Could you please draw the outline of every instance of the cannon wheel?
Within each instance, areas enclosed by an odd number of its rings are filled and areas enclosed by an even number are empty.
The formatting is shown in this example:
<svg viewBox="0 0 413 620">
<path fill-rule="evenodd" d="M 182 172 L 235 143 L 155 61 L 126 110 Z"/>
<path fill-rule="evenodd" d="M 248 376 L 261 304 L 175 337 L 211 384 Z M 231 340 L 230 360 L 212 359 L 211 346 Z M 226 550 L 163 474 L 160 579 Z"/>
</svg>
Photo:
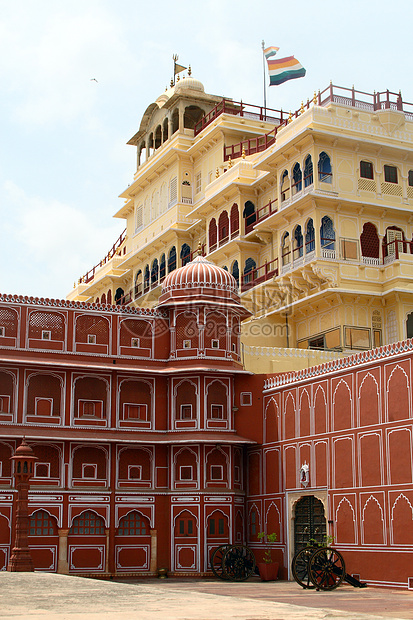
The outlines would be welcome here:
<svg viewBox="0 0 413 620">
<path fill-rule="evenodd" d="M 314 547 L 305 547 L 296 553 L 293 559 L 292 564 L 292 573 L 295 581 L 305 589 L 311 589 L 315 587 L 310 579 L 309 570 L 309 562 L 310 558 L 314 552 Z"/>
<path fill-rule="evenodd" d="M 310 579 L 314 585 L 318 590 L 330 590 L 334 589 L 340 585 L 344 579 L 346 574 L 344 560 L 341 554 L 333 548 L 328 547 L 324 547 L 314 551 L 309 560 L 309 565 L 308 570 Z"/>
<path fill-rule="evenodd" d="M 226 578 L 232 581 L 243 581 L 252 575 L 255 569 L 255 557 L 251 549 L 245 546 L 230 546 L 224 554 L 222 563 L 223 573 L 225 574 Z"/>
<path fill-rule="evenodd" d="M 223 566 L 223 560 L 225 552 L 232 546 L 228 544 L 217 547 L 212 554 L 210 563 L 211 569 L 214 575 L 219 578 L 223 580 L 229 580 L 225 573 L 224 575 Z"/>
</svg>

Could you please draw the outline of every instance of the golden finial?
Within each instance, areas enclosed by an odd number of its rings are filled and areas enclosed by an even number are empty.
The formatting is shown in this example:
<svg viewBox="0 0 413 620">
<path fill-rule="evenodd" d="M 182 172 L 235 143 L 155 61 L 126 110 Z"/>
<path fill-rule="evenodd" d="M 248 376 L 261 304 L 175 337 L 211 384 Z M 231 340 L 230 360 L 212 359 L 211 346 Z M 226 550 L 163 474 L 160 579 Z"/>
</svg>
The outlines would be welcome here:
<svg viewBox="0 0 413 620">
<path fill-rule="evenodd" d="M 216 178 L 219 178 L 220 174 L 219 173 L 219 169 L 217 166 L 216 171 Z"/>
<path fill-rule="evenodd" d="M 165 90 L 165 92 L 168 90 L 166 85 Z"/>
<path fill-rule="evenodd" d="M 73 287 L 74 288 L 76 288 L 76 282 L 74 282 Z"/>
<path fill-rule="evenodd" d="M 243 145 L 242 148 L 242 159 L 245 159 L 246 158 L 245 145 Z"/>
<path fill-rule="evenodd" d="M 291 110 L 289 113 L 288 123 L 291 123 L 293 119 L 293 116 Z"/>
<path fill-rule="evenodd" d="M 199 240 L 197 250 L 197 254 L 198 256 L 202 256 L 202 247 L 201 240 Z"/>
<path fill-rule="evenodd" d="M 78 283 L 80 286 L 81 280 L 79 277 Z"/>
<path fill-rule="evenodd" d="M 317 95 L 316 91 L 314 91 L 313 102 L 314 105 L 318 104 L 317 103 Z"/>
<path fill-rule="evenodd" d="M 303 114 L 305 110 L 304 107 L 304 105 L 303 100 L 301 103 L 300 114 Z"/>
<path fill-rule="evenodd" d="M 188 69 L 188 76 L 190 77 L 192 74 L 191 64 L 190 66 L 189 64 Z"/>
<path fill-rule="evenodd" d="M 233 166 L 231 157 L 229 155 L 228 164 L 228 168 L 232 168 L 232 166 Z"/>
<path fill-rule="evenodd" d="M 174 85 L 173 79 L 171 77 L 170 84 L 171 89 Z"/>
<path fill-rule="evenodd" d="M 180 79 L 180 76 L 178 72 L 176 79 L 177 83 Z"/>
</svg>

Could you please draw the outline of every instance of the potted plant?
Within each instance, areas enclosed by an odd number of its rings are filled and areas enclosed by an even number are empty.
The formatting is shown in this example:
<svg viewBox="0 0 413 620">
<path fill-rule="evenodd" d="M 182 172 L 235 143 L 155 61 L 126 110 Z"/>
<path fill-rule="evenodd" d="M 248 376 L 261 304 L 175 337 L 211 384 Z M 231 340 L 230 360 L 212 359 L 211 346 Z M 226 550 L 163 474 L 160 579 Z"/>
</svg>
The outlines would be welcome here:
<svg viewBox="0 0 413 620">
<path fill-rule="evenodd" d="M 270 546 L 267 546 L 264 552 L 263 557 L 263 561 L 258 563 L 258 567 L 260 576 L 263 581 L 269 581 L 276 580 L 278 575 L 279 563 L 274 561 L 272 557 L 272 551 Z M 261 540 L 266 539 L 267 544 L 276 542 L 277 538 L 277 533 L 267 534 L 266 536 L 265 532 L 259 532 L 257 538 Z"/>
</svg>

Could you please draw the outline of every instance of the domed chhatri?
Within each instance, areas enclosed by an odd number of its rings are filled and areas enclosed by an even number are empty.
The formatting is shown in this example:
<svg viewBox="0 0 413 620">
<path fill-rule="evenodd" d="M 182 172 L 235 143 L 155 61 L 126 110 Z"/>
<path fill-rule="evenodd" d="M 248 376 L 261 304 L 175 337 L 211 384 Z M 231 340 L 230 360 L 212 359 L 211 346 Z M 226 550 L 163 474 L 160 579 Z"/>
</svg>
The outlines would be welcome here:
<svg viewBox="0 0 413 620">
<path fill-rule="evenodd" d="M 159 301 L 160 306 L 164 305 L 172 298 L 176 301 L 183 301 L 191 299 L 191 301 L 212 300 L 224 301 L 239 305 L 240 301 L 237 282 L 233 276 L 227 271 L 211 262 L 202 256 L 197 256 L 193 261 L 182 267 L 175 270 L 166 277 L 162 285 L 162 290 Z"/>
</svg>

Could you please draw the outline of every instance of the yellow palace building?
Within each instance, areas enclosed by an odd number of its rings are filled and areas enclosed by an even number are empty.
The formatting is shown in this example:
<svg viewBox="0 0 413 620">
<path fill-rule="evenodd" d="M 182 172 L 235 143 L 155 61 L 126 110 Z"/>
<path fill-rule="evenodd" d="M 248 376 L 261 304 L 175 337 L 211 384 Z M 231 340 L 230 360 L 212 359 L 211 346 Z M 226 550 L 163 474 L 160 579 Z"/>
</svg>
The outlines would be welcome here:
<svg viewBox="0 0 413 620">
<path fill-rule="evenodd" d="M 202 83 L 188 73 L 146 108 L 139 129 L 127 143 L 137 148 L 137 167 L 130 184 L 121 194 L 125 202 L 114 216 L 125 220 L 126 230 L 100 262 L 81 278 L 67 299 L 104 304 L 129 304 L 145 307 L 156 306 L 165 275 L 200 254 L 232 273 L 239 284 L 242 303 L 253 313 L 241 326 L 245 368 L 259 372 L 273 372 L 297 369 L 413 336 L 413 105 L 404 102 L 400 93 L 382 92 L 366 93 L 332 84 L 300 105 L 296 112 L 288 113 L 206 94 Z"/>
</svg>

